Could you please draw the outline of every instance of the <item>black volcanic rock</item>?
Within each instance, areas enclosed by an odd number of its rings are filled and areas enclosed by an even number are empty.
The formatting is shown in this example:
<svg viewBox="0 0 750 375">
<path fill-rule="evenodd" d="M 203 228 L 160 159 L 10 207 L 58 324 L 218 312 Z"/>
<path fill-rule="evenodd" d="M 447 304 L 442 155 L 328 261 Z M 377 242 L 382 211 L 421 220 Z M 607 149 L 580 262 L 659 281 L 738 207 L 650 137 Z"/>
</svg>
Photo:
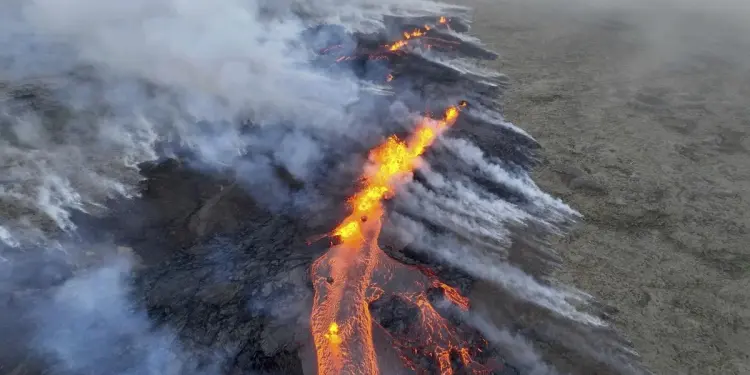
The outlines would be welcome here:
<svg viewBox="0 0 750 375">
<path fill-rule="evenodd" d="M 253 370 L 268 374 L 301 374 L 301 367 L 295 354 L 309 330 L 305 323 L 309 315 L 312 293 L 308 278 L 308 265 L 325 250 L 319 246 L 308 246 L 300 227 L 288 218 L 268 216 L 265 220 L 258 220 L 230 238 L 216 238 L 205 241 L 185 250 L 166 262 L 151 267 L 138 276 L 136 297 L 140 299 L 154 321 L 174 329 L 184 345 L 196 353 L 210 352 L 226 360 L 224 374 L 241 374 Z"/>
</svg>

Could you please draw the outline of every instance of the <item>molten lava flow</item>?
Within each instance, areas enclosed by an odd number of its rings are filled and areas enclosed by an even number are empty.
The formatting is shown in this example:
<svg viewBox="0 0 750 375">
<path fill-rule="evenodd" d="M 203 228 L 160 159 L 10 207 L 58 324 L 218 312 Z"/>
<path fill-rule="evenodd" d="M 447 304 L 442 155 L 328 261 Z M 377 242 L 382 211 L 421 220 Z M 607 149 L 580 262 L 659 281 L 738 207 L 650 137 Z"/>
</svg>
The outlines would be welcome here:
<svg viewBox="0 0 750 375">
<path fill-rule="evenodd" d="M 316 349 L 319 375 L 350 374 L 374 375 L 379 373 L 373 339 L 373 322 L 369 308 L 370 303 L 382 296 L 385 291 L 373 281 L 376 273 L 396 269 L 396 263 L 383 254 L 377 243 L 384 213 L 383 200 L 393 196 L 397 187 L 408 181 L 420 162 L 420 157 L 442 132 L 455 123 L 465 102 L 446 109 L 442 119 L 423 118 L 412 135 L 405 140 L 392 136 L 370 152 L 368 165 L 363 176 L 361 189 L 349 199 L 351 213 L 331 232 L 340 242 L 313 263 L 312 268 L 315 296 L 311 318 L 311 328 Z M 419 309 L 420 328 L 426 336 L 418 343 L 408 342 L 412 337 L 395 347 L 402 349 L 402 356 L 410 367 L 414 367 L 406 351 L 433 358 L 438 364 L 441 374 L 452 374 L 451 354 L 455 354 L 467 369 L 472 367 L 468 349 L 461 346 L 458 336 L 431 305 L 424 290 L 424 274 L 410 269 L 403 273 L 412 279 L 406 291 L 400 291 L 399 296 Z M 451 287 L 433 278 L 430 285 L 443 291 L 445 298 L 464 310 L 468 309 L 468 300 Z"/>
<path fill-rule="evenodd" d="M 428 32 L 432 30 L 434 27 L 426 24 L 422 27 L 413 29 L 413 30 L 402 33 L 403 39 L 394 42 L 385 46 L 386 49 L 391 52 L 396 52 L 401 50 L 408 45 L 410 41 L 418 38 L 423 40 L 423 44 L 429 49 L 434 45 L 431 42 L 438 44 L 453 45 L 457 44 L 454 42 L 429 37 Z M 450 19 L 444 16 L 442 16 L 437 20 L 436 27 L 444 27 L 450 30 Z"/>
<path fill-rule="evenodd" d="M 344 246 L 360 246 L 364 244 L 365 239 L 362 232 L 362 226 L 370 219 L 378 219 L 382 213 L 382 200 L 392 196 L 394 189 L 408 177 L 417 166 L 420 157 L 439 135 L 456 121 L 460 110 L 460 106 L 465 106 L 465 101 L 458 106 L 452 106 L 446 109 L 442 121 L 424 117 L 413 134 L 407 141 L 403 141 L 394 136 L 389 137 L 383 144 L 371 151 L 370 156 L 370 165 L 363 179 L 363 188 L 348 200 L 353 211 L 332 233 L 340 238 Z"/>
<path fill-rule="evenodd" d="M 436 28 L 446 28 L 450 30 L 450 19 L 443 16 L 437 19 L 434 26 L 427 24 L 419 28 L 416 28 L 410 31 L 406 31 L 402 33 L 402 39 L 381 46 L 375 50 L 367 52 L 358 52 L 351 56 L 339 56 L 335 61 L 339 63 L 346 61 L 356 60 L 363 57 L 370 60 L 381 60 L 386 59 L 395 54 L 401 54 L 406 47 L 414 40 L 420 40 L 420 44 L 430 50 L 435 46 L 441 46 L 444 48 L 449 48 L 456 45 L 458 42 L 440 39 L 428 36 L 428 32 Z M 341 49 L 343 45 L 333 45 L 317 51 L 321 54 L 327 54 L 333 51 Z"/>
<path fill-rule="evenodd" d="M 459 308 L 464 311 L 468 311 L 469 307 L 469 300 L 465 297 L 460 294 L 456 289 L 441 282 L 437 280 L 433 280 L 433 287 L 439 288 L 443 290 L 445 298 L 450 301 Z"/>
</svg>

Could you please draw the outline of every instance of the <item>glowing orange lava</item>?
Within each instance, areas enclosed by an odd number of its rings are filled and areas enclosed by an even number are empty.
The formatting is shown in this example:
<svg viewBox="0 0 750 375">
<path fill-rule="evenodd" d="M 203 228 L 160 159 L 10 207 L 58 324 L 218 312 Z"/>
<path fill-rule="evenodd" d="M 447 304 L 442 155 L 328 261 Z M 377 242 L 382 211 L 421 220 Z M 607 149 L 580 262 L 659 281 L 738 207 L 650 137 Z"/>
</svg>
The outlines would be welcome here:
<svg viewBox="0 0 750 375">
<path fill-rule="evenodd" d="M 368 305 L 383 295 L 384 289 L 373 281 L 374 273 L 395 268 L 394 262 L 382 253 L 378 243 L 384 212 L 383 201 L 391 197 L 399 186 L 410 180 L 413 172 L 419 165 L 420 157 L 446 129 L 456 122 L 461 108 L 467 104 L 463 102 L 458 106 L 453 106 L 446 109 L 441 120 L 423 117 L 416 129 L 405 141 L 393 136 L 371 151 L 360 189 L 348 200 L 352 212 L 331 232 L 340 242 L 313 263 L 312 268 L 315 295 L 311 319 L 311 329 L 315 345 L 319 375 L 374 375 L 379 373 L 376 353 L 373 342 L 373 322 Z M 461 347 L 457 335 L 434 309 L 427 298 L 422 280 L 425 276 L 416 269 L 404 274 L 413 279 L 406 291 L 401 290 L 399 296 L 415 305 L 420 311 L 420 329 L 425 332 L 424 342 L 419 343 L 425 354 L 433 357 L 439 365 L 441 374 L 452 374 L 451 353 L 456 353 L 467 368 L 472 365 L 468 349 Z M 430 285 L 443 291 L 445 298 L 464 311 L 468 309 L 469 301 L 453 288 L 434 279 Z M 407 366 L 413 367 L 408 358 L 402 354 Z"/>
<path fill-rule="evenodd" d="M 393 52 L 398 51 L 407 46 L 410 40 L 417 38 L 424 37 L 427 33 L 427 32 L 433 28 L 429 25 L 425 25 L 421 28 L 417 28 L 407 32 L 402 32 L 403 39 L 397 41 L 390 44 L 386 46 L 389 51 Z"/>
<path fill-rule="evenodd" d="M 433 286 L 442 289 L 446 298 L 452 302 L 456 306 L 465 311 L 468 311 L 469 307 L 469 299 L 463 296 L 454 288 L 436 280 L 433 280 Z"/>
<path fill-rule="evenodd" d="M 426 24 L 420 28 L 416 28 L 410 31 L 406 31 L 402 33 L 402 39 L 396 41 L 386 45 L 382 45 L 380 50 L 371 52 L 364 54 L 359 53 L 358 56 L 366 55 L 366 58 L 374 60 L 388 59 L 388 54 L 399 53 L 406 47 L 409 46 L 410 42 L 417 39 L 421 40 L 420 43 L 428 49 L 438 45 L 449 46 L 457 44 L 456 42 L 449 41 L 431 37 L 427 33 L 437 27 L 442 27 L 450 29 L 450 20 L 445 17 L 440 17 L 436 22 L 436 27 Z M 325 54 L 343 47 L 342 45 L 334 45 L 329 47 L 321 49 L 318 53 Z M 357 56 L 341 56 L 336 59 L 336 63 L 358 59 Z"/>
</svg>

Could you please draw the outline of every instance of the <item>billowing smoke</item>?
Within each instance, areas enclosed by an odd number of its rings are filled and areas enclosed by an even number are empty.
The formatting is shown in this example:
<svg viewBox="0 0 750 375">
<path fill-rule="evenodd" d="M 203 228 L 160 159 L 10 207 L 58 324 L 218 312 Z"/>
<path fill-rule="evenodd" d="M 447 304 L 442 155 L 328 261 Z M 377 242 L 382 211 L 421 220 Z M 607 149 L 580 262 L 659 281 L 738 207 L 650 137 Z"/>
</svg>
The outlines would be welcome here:
<svg viewBox="0 0 750 375">
<path fill-rule="evenodd" d="M 326 202 L 315 185 L 331 168 L 331 158 L 373 145 L 386 131 L 370 120 L 378 116 L 409 119 L 407 106 L 398 102 L 384 108 L 374 105 L 378 92 L 346 70 L 332 73 L 310 64 L 314 57 L 306 31 L 321 23 L 340 25 L 346 32 L 384 30 L 383 15 L 433 15 L 467 10 L 427 1 L 365 0 L 220 0 L 139 0 L 124 2 L 85 0 L 6 1 L 0 8 L 0 161 L 3 175 L 0 179 L 0 240 L 13 256 L 0 251 L 0 262 L 11 268 L 22 247 L 34 245 L 64 254 L 78 253 L 62 243 L 77 236 L 74 212 L 97 215 L 106 211 L 108 201 L 137 196 L 140 163 L 178 155 L 209 174 L 228 171 L 259 202 L 271 208 L 300 204 L 310 210 Z M 536 187 L 522 165 L 483 153 L 475 144 L 460 138 L 448 138 L 437 147 L 456 168 L 430 167 L 397 198 L 391 221 L 416 250 L 426 252 L 478 279 L 490 281 L 507 290 L 514 298 L 536 305 L 557 317 L 588 326 L 603 326 L 602 320 L 578 309 L 590 299 L 582 293 L 560 289 L 509 264 L 507 249 L 519 227 L 554 233 L 578 213 Z M 32 350 L 48 356 L 61 373 L 96 373 L 108 362 L 107 374 L 215 374 L 226 357 L 187 350 L 168 326 L 155 327 L 143 309 L 130 298 L 130 264 L 103 256 L 102 264 L 83 267 L 34 305 L 32 317 L 37 328 Z M 520 363 L 538 373 L 553 373 L 524 341 L 504 331 L 492 331 L 486 321 L 476 323 L 489 339 L 510 347 Z M 488 80 L 499 76 L 459 59 L 445 60 L 430 55 L 429 60 Z M 528 135 L 478 106 L 466 111 L 487 122 L 500 121 L 503 130 L 528 140 Z M 311 187 L 292 190 L 278 173 L 281 167 L 291 179 Z M 343 38 L 332 32 L 316 38 Z M 424 223 L 441 229 L 440 234 L 427 229 Z M 19 257 L 45 257 L 29 252 Z M 555 258 L 553 251 L 540 257 Z"/>
<path fill-rule="evenodd" d="M 277 153 L 293 174 L 309 170 L 320 147 L 305 132 L 346 134 L 354 122 L 347 120 L 344 107 L 357 98 L 357 83 L 345 77 L 330 78 L 308 67 L 309 51 L 298 46 L 305 26 L 300 19 L 287 12 L 275 18 L 262 17 L 263 3 L 240 1 L 206 2 L 148 1 L 114 4 L 91 1 L 37 1 L 3 5 L 3 98 L 0 108 L 4 125 L 2 156 L 5 179 L 0 195 L 12 214 L 3 224 L 5 243 L 19 242 L 13 237 L 16 232 L 25 240 L 39 238 L 54 226 L 66 232 L 74 229 L 69 217 L 69 210 L 91 211 L 113 196 L 129 195 L 138 177 L 134 168 L 138 163 L 156 158 L 157 142 L 175 141 L 195 152 L 199 160 L 214 166 L 232 164 L 237 156 L 258 143 L 271 142 L 261 133 L 245 139 L 240 132 L 245 121 L 259 127 L 288 125 L 297 128 L 278 137 L 286 150 L 294 144 L 295 153 Z M 33 97 L 32 104 L 16 99 Z"/>
<path fill-rule="evenodd" d="M 206 353 L 202 362 L 198 361 L 199 356 L 182 347 L 175 333 L 168 328 L 154 326 L 143 308 L 132 302 L 129 293 L 130 289 L 132 265 L 127 258 L 116 258 L 105 265 L 83 273 L 59 286 L 51 297 L 36 307 L 31 314 L 38 325 L 33 347 L 36 354 L 42 354 L 58 374 L 103 373 L 130 375 L 172 374 L 209 375 L 218 374 L 222 359 Z"/>
<path fill-rule="evenodd" d="M 545 362 L 540 354 L 527 339 L 520 335 L 512 333 L 504 329 L 500 329 L 489 320 L 483 316 L 476 314 L 471 315 L 467 314 L 464 317 L 470 324 L 480 331 L 488 340 L 498 347 L 503 349 L 503 353 L 516 363 L 523 374 L 536 375 L 556 375 L 559 373 L 553 367 Z"/>
<path fill-rule="evenodd" d="M 168 142 L 190 149 L 200 161 L 213 167 L 233 165 L 240 154 L 255 153 L 254 166 L 243 165 L 244 172 L 268 169 L 268 163 L 278 163 L 303 180 L 320 160 L 322 141 L 333 145 L 337 139 L 354 139 L 365 125 L 356 114 L 347 114 L 346 107 L 359 99 L 359 83 L 348 75 L 330 76 L 310 67 L 310 49 L 301 48 L 303 31 L 315 21 L 340 21 L 350 28 L 377 24 L 388 4 L 377 3 L 295 2 L 246 1 L 194 2 L 166 0 L 111 3 L 83 0 L 42 0 L 30 2 L 6 2 L 2 7 L 2 62 L 0 115 L 3 122 L 2 166 L 5 170 L 0 196 L 7 212 L 14 213 L 1 223 L 6 244 L 43 237 L 43 233 L 55 228 L 72 231 L 69 210 L 94 211 L 109 198 L 131 194 L 138 176 L 134 168 L 138 163 L 156 158 L 158 144 Z M 438 9 L 437 4 L 425 8 L 415 2 L 392 9 Z M 258 129 L 251 134 L 243 131 L 249 124 Z M 270 178 L 258 173 L 252 179 Z"/>
<path fill-rule="evenodd" d="M 171 0 L 124 2 L 77 0 L 43 0 L 30 2 L 12 1 L 0 4 L 0 164 L 3 174 L 0 187 L 0 240 L 6 248 L 34 246 L 51 250 L 23 253 L 10 248 L 0 252 L 4 270 L 15 269 L 12 277 L 3 277 L 3 293 L 21 288 L 22 280 L 40 270 L 21 270 L 16 259 L 46 259 L 48 252 L 73 253 L 56 232 L 75 236 L 74 211 L 96 214 L 105 211 L 108 200 L 137 195 L 140 163 L 187 150 L 197 165 L 211 170 L 232 169 L 246 181 L 249 189 L 272 203 L 289 199 L 273 170 L 280 164 L 298 180 L 309 180 L 329 147 L 344 140 L 358 139 L 368 125 L 346 109 L 360 98 L 360 82 L 346 73 L 332 76 L 310 66 L 311 51 L 304 47 L 303 32 L 317 22 L 335 22 L 350 30 L 380 27 L 382 15 L 388 10 L 400 13 L 431 12 L 443 7 L 429 2 L 241 1 L 191 1 Z M 128 263 L 89 268 L 54 289 L 53 295 L 35 306 L 33 317 L 38 332 L 33 351 L 48 354 L 61 373 L 97 372 L 103 362 L 111 363 L 107 373 L 126 374 L 163 373 L 212 373 L 189 361 L 172 333 L 152 326 L 144 312 L 129 299 Z"/>
<path fill-rule="evenodd" d="M 502 286 L 520 298 L 553 311 L 567 318 L 595 325 L 604 325 L 602 321 L 585 313 L 578 311 L 574 303 L 585 301 L 588 296 L 580 293 L 562 290 L 554 287 L 542 284 L 526 273 L 503 260 L 505 253 L 488 251 L 484 252 L 473 247 L 464 246 L 449 235 L 438 235 L 430 233 L 420 224 L 401 216 L 394 216 L 394 226 L 398 227 L 402 235 L 411 237 L 409 240 L 416 250 L 430 253 L 447 263 L 458 267 L 469 274 L 479 279 L 489 280 Z"/>
</svg>

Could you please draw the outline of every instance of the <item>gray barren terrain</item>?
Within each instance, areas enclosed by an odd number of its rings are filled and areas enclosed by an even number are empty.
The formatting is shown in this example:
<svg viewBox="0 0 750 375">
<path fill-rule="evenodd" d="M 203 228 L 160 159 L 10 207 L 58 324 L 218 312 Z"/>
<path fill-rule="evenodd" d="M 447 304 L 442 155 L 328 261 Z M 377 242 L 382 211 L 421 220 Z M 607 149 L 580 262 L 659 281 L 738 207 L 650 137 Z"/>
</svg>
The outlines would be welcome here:
<svg viewBox="0 0 750 375">
<path fill-rule="evenodd" d="M 614 308 L 614 325 L 630 338 L 648 366 L 657 374 L 750 374 L 750 221 L 750 141 L 748 134 L 750 123 L 750 32 L 750 4 L 723 2 L 655 2 L 478 0 L 462 2 L 476 8 L 473 32 L 502 55 L 497 67 L 514 81 L 506 101 L 506 117 L 532 134 L 543 146 L 541 166 L 535 171 L 535 179 L 546 190 L 570 204 L 584 215 L 581 225 L 570 235 L 553 241 L 565 260 L 559 278 L 591 293 Z"/>
</svg>

